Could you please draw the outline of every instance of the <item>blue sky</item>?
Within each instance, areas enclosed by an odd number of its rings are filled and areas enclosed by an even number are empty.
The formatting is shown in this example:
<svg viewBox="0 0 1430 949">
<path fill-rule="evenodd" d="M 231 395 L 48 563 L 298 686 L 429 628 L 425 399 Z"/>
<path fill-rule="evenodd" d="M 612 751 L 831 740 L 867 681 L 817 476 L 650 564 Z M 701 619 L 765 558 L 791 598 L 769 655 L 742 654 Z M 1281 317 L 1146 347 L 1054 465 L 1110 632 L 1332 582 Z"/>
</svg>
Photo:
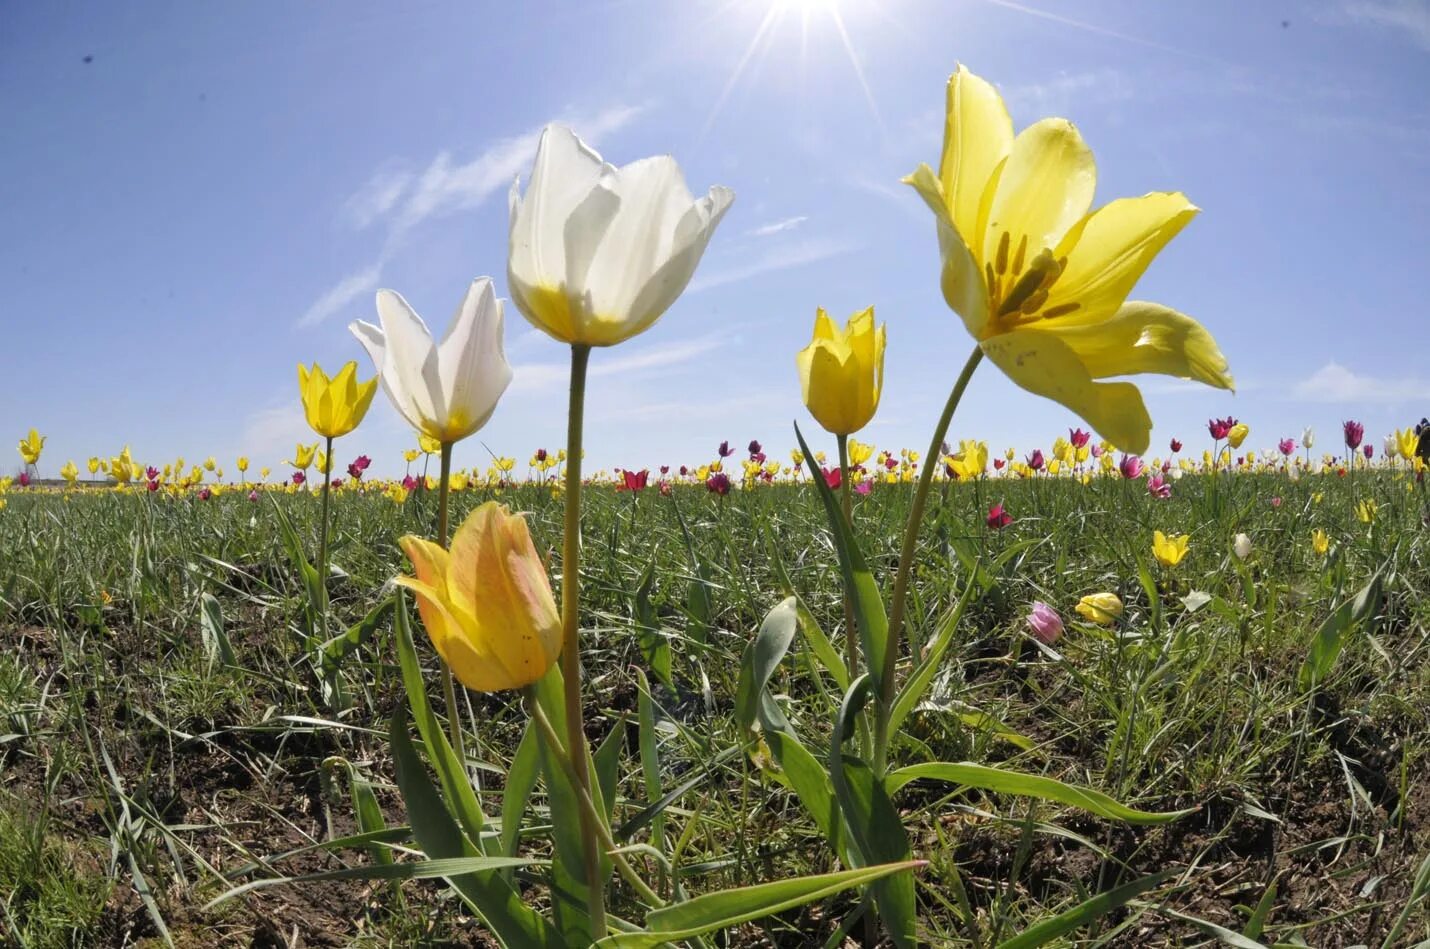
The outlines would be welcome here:
<svg viewBox="0 0 1430 949">
<path fill-rule="evenodd" d="M 994 2 L 990 0 L 720 0 L 570 3 L 6 4 L 0 11 L 0 101 L 7 141 L 0 153 L 0 267 L 8 290 L 0 349 L 0 433 L 12 441 L 33 425 L 50 436 L 42 471 L 131 444 L 142 461 L 244 454 L 276 467 L 304 437 L 294 369 L 299 361 L 369 363 L 345 324 L 374 315 L 373 290 L 398 289 L 440 333 L 471 278 L 490 273 L 504 296 L 508 185 L 529 166 L 541 125 L 565 120 L 617 164 L 664 151 L 677 156 L 695 194 L 722 183 L 738 193 L 688 291 L 653 330 L 620 347 L 594 353 L 587 465 L 628 467 L 709 460 L 718 441 L 759 439 L 783 456 L 804 413 L 794 363 L 819 304 L 842 317 L 872 303 L 888 328 L 887 382 L 879 415 L 865 434 L 881 446 L 921 448 L 971 342 L 939 296 L 933 224 L 901 175 L 938 156 L 944 80 L 959 61 L 1000 86 L 1019 127 L 1049 114 L 1077 122 L 1099 159 L 1098 202 L 1153 190 L 1183 189 L 1203 212 L 1161 255 L 1134 294 L 1192 313 L 1217 335 L 1239 383 L 1235 396 L 1159 377 L 1143 377 L 1157 450 L 1173 435 L 1201 447 L 1206 417 L 1234 413 L 1250 424 L 1259 448 L 1313 424 L 1329 448 L 1344 417 L 1362 418 L 1376 435 L 1430 413 L 1426 281 L 1430 268 L 1430 5 L 1423 0 L 1311 0 L 1301 3 Z M 488 427 L 457 448 L 458 464 L 486 465 L 488 449 L 520 458 L 563 439 L 566 353 L 508 308 L 507 350 L 517 376 Z M 985 363 L 951 431 L 1026 448 L 1046 443 L 1076 421 L 1065 409 L 1025 394 Z M 340 461 L 364 451 L 391 473 L 411 435 L 380 394 L 365 424 L 339 448 Z"/>
</svg>

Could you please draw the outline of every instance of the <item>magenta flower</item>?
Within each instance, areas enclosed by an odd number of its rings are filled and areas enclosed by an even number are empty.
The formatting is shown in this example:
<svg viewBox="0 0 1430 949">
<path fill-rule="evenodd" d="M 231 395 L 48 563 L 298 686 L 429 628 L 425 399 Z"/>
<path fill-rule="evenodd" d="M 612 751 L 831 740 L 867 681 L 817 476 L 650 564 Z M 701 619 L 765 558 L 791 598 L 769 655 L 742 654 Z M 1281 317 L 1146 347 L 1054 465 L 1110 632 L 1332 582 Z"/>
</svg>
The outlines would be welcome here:
<svg viewBox="0 0 1430 949">
<path fill-rule="evenodd" d="M 823 469 L 824 476 L 827 486 L 832 490 L 836 490 L 840 488 L 842 484 L 842 474 L 840 468 L 835 467 Z"/>
<path fill-rule="evenodd" d="M 1360 447 L 1362 441 L 1364 436 L 1364 427 L 1362 423 L 1352 420 L 1348 420 L 1343 423 L 1343 429 L 1344 441 L 1347 448 L 1353 451 Z"/>
<path fill-rule="evenodd" d="M 1081 448 L 1087 445 L 1091 437 L 1090 433 L 1079 428 L 1069 429 L 1069 441 L 1074 448 Z"/>
<path fill-rule="evenodd" d="M 1000 530 L 1010 525 L 1013 521 L 1012 516 L 1006 511 L 1002 502 L 999 502 L 991 507 L 986 517 L 986 522 L 988 527 L 995 530 Z"/>
<path fill-rule="evenodd" d="M 708 477 L 706 481 L 707 490 L 722 497 L 728 494 L 731 487 L 731 483 L 729 477 L 723 472 L 715 472 Z"/>
<path fill-rule="evenodd" d="M 1368 442 L 1361 447 L 1365 458 L 1369 460 L 1373 457 L 1374 449 L 1372 443 Z"/>
<path fill-rule="evenodd" d="M 1099 458 L 1104 454 L 1104 450 L 1101 444 L 1093 444 L 1090 449 L 1090 453 L 1093 458 Z"/>
<path fill-rule="evenodd" d="M 147 489 L 150 493 L 155 492 L 159 489 L 159 482 L 156 480 L 149 480 L 147 483 Z"/>
<path fill-rule="evenodd" d="M 161 474 L 160 470 L 150 465 L 146 470 L 146 474 L 147 480 L 159 480 L 160 474 Z"/>
<path fill-rule="evenodd" d="M 414 491 L 419 487 L 419 483 L 416 477 L 407 474 L 402 481 L 402 487 L 407 491 Z"/>
<path fill-rule="evenodd" d="M 1130 480 L 1138 478 L 1143 472 L 1144 466 L 1142 461 L 1139 456 L 1133 455 L 1124 455 L 1119 463 L 1119 469 L 1124 478 Z"/>
<path fill-rule="evenodd" d="M 724 458 L 728 457 L 734 454 L 734 449 L 730 447 L 728 441 L 722 441 L 718 448 L 719 457 Z"/>
<path fill-rule="evenodd" d="M 250 491 L 247 496 L 248 500 L 256 503 L 259 499 L 259 495 L 256 489 Z"/>
<path fill-rule="evenodd" d="M 536 450 L 534 457 L 538 463 L 544 463 L 547 458 L 547 451 L 543 447 Z"/>
<path fill-rule="evenodd" d="M 1283 499 L 1279 496 L 1273 496 L 1270 500 L 1271 506 L 1274 508 L 1280 508 Z"/>
<path fill-rule="evenodd" d="M 1044 456 L 1040 449 L 1034 449 L 1026 458 L 1026 462 L 1029 468 L 1035 471 L 1039 471 L 1043 469 L 1045 462 Z"/>
<path fill-rule="evenodd" d="M 306 477 L 302 471 L 295 471 L 292 476 L 292 484 L 300 486 L 305 483 Z"/>
<path fill-rule="evenodd" d="M 1209 433 L 1214 440 L 1221 440 L 1225 438 L 1232 427 L 1236 426 L 1237 420 L 1233 417 L 1229 416 L 1224 419 L 1218 419 L 1214 418 L 1208 421 L 1208 429 Z"/>
<path fill-rule="evenodd" d="M 1180 452 L 1183 446 L 1182 442 L 1175 438 L 1170 439 L 1170 449 L 1173 454 Z"/>
<path fill-rule="evenodd" d="M 1026 621 L 1030 631 L 1037 640 L 1046 645 L 1051 645 L 1063 635 L 1064 625 L 1060 615 L 1049 605 L 1041 601 L 1034 601 Z"/>
<path fill-rule="evenodd" d="M 870 480 L 864 480 L 855 485 L 855 491 L 862 496 L 866 496 L 871 492 L 873 482 Z"/>
<path fill-rule="evenodd" d="M 762 454 L 762 448 L 761 443 L 757 440 L 750 440 L 748 447 L 748 451 L 751 456 Z"/>
<path fill-rule="evenodd" d="M 22 471 L 18 477 L 18 483 L 20 487 L 28 487 L 31 480 L 27 472 Z"/>
<path fill-rule="evenodd" d="M 1296 443 L 1294 439 L 1286 438 L 1279 441 L 1278 448 L 1282 455 L 1288 457 L 1295 453 L 1296 447 Z"/>
<path fill-rule="evenodd" d="M 209 501 L 212 497 L 212 491 L 207 487 L 202 488 L 197 495 L 200 501 Z"/>
<path fill-rule="evenodd" d="M 1164 500 L 1170 498 L 1171 494 L 1171 486 L 1161 474 L 1154 474 L 1147 481 L 1147 488 L 1150 495 L 1155 498 Z"/>
</svg>

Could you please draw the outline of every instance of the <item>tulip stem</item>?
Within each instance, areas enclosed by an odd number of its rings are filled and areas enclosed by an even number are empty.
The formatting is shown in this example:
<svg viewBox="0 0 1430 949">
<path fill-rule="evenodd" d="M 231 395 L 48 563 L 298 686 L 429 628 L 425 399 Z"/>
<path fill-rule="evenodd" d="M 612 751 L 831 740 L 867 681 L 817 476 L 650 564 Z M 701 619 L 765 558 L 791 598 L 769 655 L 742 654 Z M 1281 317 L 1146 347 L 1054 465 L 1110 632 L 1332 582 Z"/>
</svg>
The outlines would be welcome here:
<svg viewBox="0 0 1430 949">
<path fill-rule="evenodd" d="M 454 680 L 449 667 L 443 660 L 440 664 L 440 676 L 444 702 L 446 706 L 452 749 L 465 770 L 467 765 L 462 734 L 460 712 L 457 704 Z M 449 547 L 449 481 L 453 443 L 444 441 L 441 445 L 440 454 L 437 533 L 439 546 L 445 549 Z"/>
<path fill-rule="evenodd" d="M 326 623 L 328 573 L 327 564 L 329 533 L 329 508 L 331 480 L 333 437 L 327 435 L 324 471 L 324 483 L 321 504 L 321 519 L 317 568 L 319 579 L 319 585 L 322 591 L 324 619 Z"/>
<path fill-rule="evenodd" d="M 563 636 L 561 658 L 566 716 L 567 736 L 566 748 L 571 761 L 578 793 L 591 797 L 591 783 L 583 720 L 579 631 L 580 612 L 579 589 L 581 467 L 585 389 L 590 346 L 582 343 L 572 343 L 565 485 L 561 599 Z M 604 883 L 600 879 L 597 829 L 590 814 L 584 809 L 580 811 L 589 912 L 593 935 L 598 939 L 607 934 L 604 903 Z"/>
<path fill-rule="evenodd" d="M 852 501 L 849 481 L 850 479 L 847 442 L 849 437 L 844 434 L 837 434 L 837 440 L 841 486 L 841 499 L 844 518 L 852 533 Z M 844 599 L 846 662 L 851 675 L 858 665 L 858 641 L 852 605 L 847 595 Z"/>
<path fill-rule="evenodd" d="M 888 716 L 894 696 L 895 673 L 899 655 L 908 589 L 919 531 L 937 459 L 955 411 L 970 380 L 983 355 L 981 348 L 975 345 L 950 393 L 932 437 L 912 502 L 904 535 L 893 590 L 888 634 L 883 668 L 880 672 L 879 713 L 876 719 L 875 750 L 875 771 L 880 774 L 884 771 L 888 742 Z"/>
</svg>

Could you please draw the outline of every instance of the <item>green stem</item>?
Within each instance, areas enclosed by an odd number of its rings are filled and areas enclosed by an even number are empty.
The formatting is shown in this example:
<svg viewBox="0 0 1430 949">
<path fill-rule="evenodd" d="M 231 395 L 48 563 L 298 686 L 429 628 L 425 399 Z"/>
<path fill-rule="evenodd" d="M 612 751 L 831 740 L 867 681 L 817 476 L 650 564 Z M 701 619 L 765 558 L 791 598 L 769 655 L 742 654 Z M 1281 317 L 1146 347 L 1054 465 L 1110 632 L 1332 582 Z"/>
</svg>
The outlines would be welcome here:
<svg viewBox="0 0 1430 949">
<path fill-rule="evenodd" d="M 440 662 L 440 674 L 444 700 L 447 711 L 449 730 L 453 751 L 463 767 L 467 766 L 459 712 L 454 681 L 449 667 L 446 662 Z M 453 442 L 443 442 L 440 451 L 440 474 L 437 533 L 439 546 L 445 549 L 449 546 L 449 480 Z"/>
<path fill-rule="evenodd" d="M 327 562 L 329 535 L 329 502 L 331 479 L 333 436 L 326 436 L 326 446 L 324 480 L 321 509 L 320 537 L 317 568 L 324 601 L 324 612 L 326 620 L 326 610 L 328 575 Z"/>
<path fill-rule="evenodd" d="M 850 477 L 847 444 L 848 436 L 840 433 L 837 438 L 839 465 L 841 476 L 841 499 L 844 518 L 852 532 L 852 500 L 849 481 Z M 858 639 L 852 605 L 847 595 L 844 599 L 846 662 L 852 676 L 857 667 L 858 657 Z"/>
<path fill-rule="evenodd" d="M 572 349 L 568 425 L 561 594 L 563 641 L 561 656 L 567 731 L 566 747 L 572 764 L 574 781 L 578 793 L 592 798 L 587 746 L 584 734 L 579 633 L 580 611 L 579 589 L 581 468 L 585 389 L 590 346 L 573 342 Z M 591 815 L 584 808 L 580 813 L 590 920 L 594 936 L 599 939 L 607 934 L 604 903 L 604 883 L 600 880 L 597 829 Z"/>
<path fill-rule="evenodd" d="M 879 711 L 876 722 L 875 747 L 875 773 L 883 773 L 888 743 L 888 715 L 894 698 L 895 672 L 899 655 L 908 589 L 919 531 L 937 459 L 955 411 L 974 371 L 984 356 L 981 348 L 976 346 L 968 358 L 952 389 L 931 439 L 907 521 L 893 591 L 884 666 L 880 672 Z"/>
</svg>

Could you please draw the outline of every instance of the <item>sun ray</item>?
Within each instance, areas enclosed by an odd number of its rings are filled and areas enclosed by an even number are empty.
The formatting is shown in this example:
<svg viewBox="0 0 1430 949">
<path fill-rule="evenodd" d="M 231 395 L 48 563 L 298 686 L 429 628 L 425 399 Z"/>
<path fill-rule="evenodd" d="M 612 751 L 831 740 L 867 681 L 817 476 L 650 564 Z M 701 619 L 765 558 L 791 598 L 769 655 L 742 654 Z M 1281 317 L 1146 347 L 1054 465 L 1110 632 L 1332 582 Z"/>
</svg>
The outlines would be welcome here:
<svg viewBox="0 0 1430 949">
<path fill-rule="evenodd" d="M 782 17 L 784 10 L 782 5 L 776 4 L 770 6 L 741 58 L 713 106 L 700 134 L 702 140 L 708 134 L 720 112 L 739 81 L 745 69 L 758 51 L 763 40 L 772 34 L 772 28 Z"/>
<path fill-rule="evenodd" d="M 868 83 L 861 64 L 847 31 L 842 17 L 837 7 L 832 5 L 826 9 L 839 35 L 849 61 L 876 123 L 880 129 L 881 133 L 885 131 L 872 91 Z"/>
</svg>

